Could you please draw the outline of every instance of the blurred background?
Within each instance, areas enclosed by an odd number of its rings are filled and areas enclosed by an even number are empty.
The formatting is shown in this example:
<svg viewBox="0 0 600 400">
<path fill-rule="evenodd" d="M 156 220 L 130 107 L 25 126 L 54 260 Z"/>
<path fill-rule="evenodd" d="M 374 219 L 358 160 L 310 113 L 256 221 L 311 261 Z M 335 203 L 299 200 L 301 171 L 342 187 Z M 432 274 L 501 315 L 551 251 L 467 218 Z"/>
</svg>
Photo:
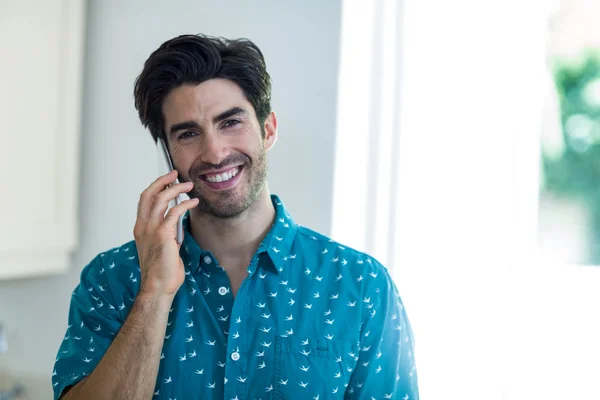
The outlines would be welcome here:
<svg viewBox="0 0 600 400">
<path fill-rule="evenodd" d="M 375 256 L 392 272 L 413 326 L 422 399 L 600 399 L 600 318 L 600 184 L 600 26 L 594 19 L 600 12 L 600 2 L 591 0 L 418 0 L 158 1 L 0 0 L 0 119 L 9 122 L 1 132 L 2 223 L 0 259 L 0 392 L 22 383 L 30 400 L 52 397 L 50 377 L 56 353 L 66 329 L 69 301 L 83 267 L 98 253 L 131 240 L 139 194 L 159 173 L 157 152 L 149 133 L 142 128 L 133 105 L 133 83 L 148 55 L 168 38 L 187 32 L 252 39 L 263 51 L 273 82 L 273 107 L 279 119 L 279 141 L 269 155 L 271 192 L 279 194 L 298 222 Z"/>
</svg>

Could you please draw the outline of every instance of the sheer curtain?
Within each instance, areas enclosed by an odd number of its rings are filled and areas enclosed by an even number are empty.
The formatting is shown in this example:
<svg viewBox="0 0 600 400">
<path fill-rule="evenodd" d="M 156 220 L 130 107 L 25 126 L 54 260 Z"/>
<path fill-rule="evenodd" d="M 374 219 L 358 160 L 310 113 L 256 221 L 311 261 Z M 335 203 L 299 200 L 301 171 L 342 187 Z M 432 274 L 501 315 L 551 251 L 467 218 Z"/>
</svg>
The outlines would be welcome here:
<svg viewBox="0 0 600 400">
<path fill-rule="evenodd" d="M 600 373 L 600 352 L 592 334 L 600 334 L 600 329 L 590 313 L 599 302 L 591 283 L 599 277 L 593 270 L 559 266 L 537 259 L 536 250 L 541 128 L 545 104 L 553 89 L 545 61 L 547 20 L 556 2 L 511 0 L 493 1 L 376 0 L 371 2 L 347 0 L 343 2 L 342 42 L 334 190 L 333 238 L 372 254 L 390 269 L 406 305 L 414 329 L 422 399 L 519 399 L 600 398 L 592 373 Z M 576 285 L 578 297 L 564 298 L 565 285 Z M 574 335 L 572 327 L 584 330 Z M 588 314 L 580 310 L 585 302 Z"/>
</svg>

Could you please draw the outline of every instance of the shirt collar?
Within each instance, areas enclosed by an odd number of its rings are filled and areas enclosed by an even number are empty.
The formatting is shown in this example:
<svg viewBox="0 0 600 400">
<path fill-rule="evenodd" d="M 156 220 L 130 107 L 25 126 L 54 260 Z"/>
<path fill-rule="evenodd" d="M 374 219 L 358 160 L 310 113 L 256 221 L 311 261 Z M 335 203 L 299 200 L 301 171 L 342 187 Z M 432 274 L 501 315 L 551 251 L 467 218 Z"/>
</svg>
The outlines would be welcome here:
<svg viewBox="0 0 600 400">
<path fill-rule="evenodd" d="M 276 212 L 275 219 L 269 231 L 259 246 L 256 253 L 256 257 L 264 257 L 263 254 L 267 255 L 271 265 L 275 273 L 280 274 L 285 268 L 286 263 L 288 259 L 295 258 L 295 254 L 289 254 L 295 238 L 298 226 L 288 212 L 285 206 L 278 196 L 273 194 L 271 200 Z M 186 274 L 190 273 L 195 274 L 199 268 L 208 268 L 212 265 L 217 265 L 215 257 L 207 250 L 202 249 L 191 236 L 189 211 L 184 214 L 183 221 L 184 241 L 180 249 L 180 253 L 186 269 Z M 249 267 L 248 271 L 250 275 L 256 271 Z"/>
</svg>

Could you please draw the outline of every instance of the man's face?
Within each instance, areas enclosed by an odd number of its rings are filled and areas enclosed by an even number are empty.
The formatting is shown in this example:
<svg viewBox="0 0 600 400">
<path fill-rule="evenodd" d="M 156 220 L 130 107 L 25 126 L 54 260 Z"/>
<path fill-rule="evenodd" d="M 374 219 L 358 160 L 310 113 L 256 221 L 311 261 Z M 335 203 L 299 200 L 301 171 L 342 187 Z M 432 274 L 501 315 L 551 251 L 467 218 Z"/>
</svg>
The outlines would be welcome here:
<svg viewBox="0 0 600 400">
<path fill-rule="evenodd" d="M 171 91 L 164 100 L 162 110 L 165 122 L 165 129 L 173 162 L 179 173 L 180 181 L 192 181 L 195 187 L 188 193 L 191 198 L 198 197 L 198 209 L 219 218 L 229 218 L 237 216 L 253 204 L 264 187 L 267 177 L 267 160 L 266 153 L 273 145 L 276 139 L 276 119 L 274 113 L 269 114 L 262 127 L 257 118 L 253 106 L 249 103 L 240 87 L 232 81 L 223 79 L 213 79 L 197 85 L 183 85 Z"/>
</svg>

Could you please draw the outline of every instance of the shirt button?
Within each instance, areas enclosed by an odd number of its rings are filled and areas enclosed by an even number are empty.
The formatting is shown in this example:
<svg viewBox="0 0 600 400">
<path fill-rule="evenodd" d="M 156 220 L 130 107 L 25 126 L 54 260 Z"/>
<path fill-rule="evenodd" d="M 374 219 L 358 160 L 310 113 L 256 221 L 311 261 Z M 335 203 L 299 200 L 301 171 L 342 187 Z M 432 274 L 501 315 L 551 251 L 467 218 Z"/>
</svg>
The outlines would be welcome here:
<svg viewBox="0 0 600 400">
<path fill-rule="evenodd" d="M 218 289 L 218 293 L 221 295 L 224 295 L 228 293 L 227 288 L 226 288 L 222 286 Z"/>
<path fill-rule="evenodd" d="M 231 359 L 234 361 L 238 361 L 240 357 L 240 354 L 237 352 L 233 352 L 231 355 Z"/>
<path fill-rule="evenodd" d="M 207 264 L 211 264 L 212 260 L 210 257 L 211 256 L 205 256 L 204 258 L 204 262 Z"/>
</svg>

